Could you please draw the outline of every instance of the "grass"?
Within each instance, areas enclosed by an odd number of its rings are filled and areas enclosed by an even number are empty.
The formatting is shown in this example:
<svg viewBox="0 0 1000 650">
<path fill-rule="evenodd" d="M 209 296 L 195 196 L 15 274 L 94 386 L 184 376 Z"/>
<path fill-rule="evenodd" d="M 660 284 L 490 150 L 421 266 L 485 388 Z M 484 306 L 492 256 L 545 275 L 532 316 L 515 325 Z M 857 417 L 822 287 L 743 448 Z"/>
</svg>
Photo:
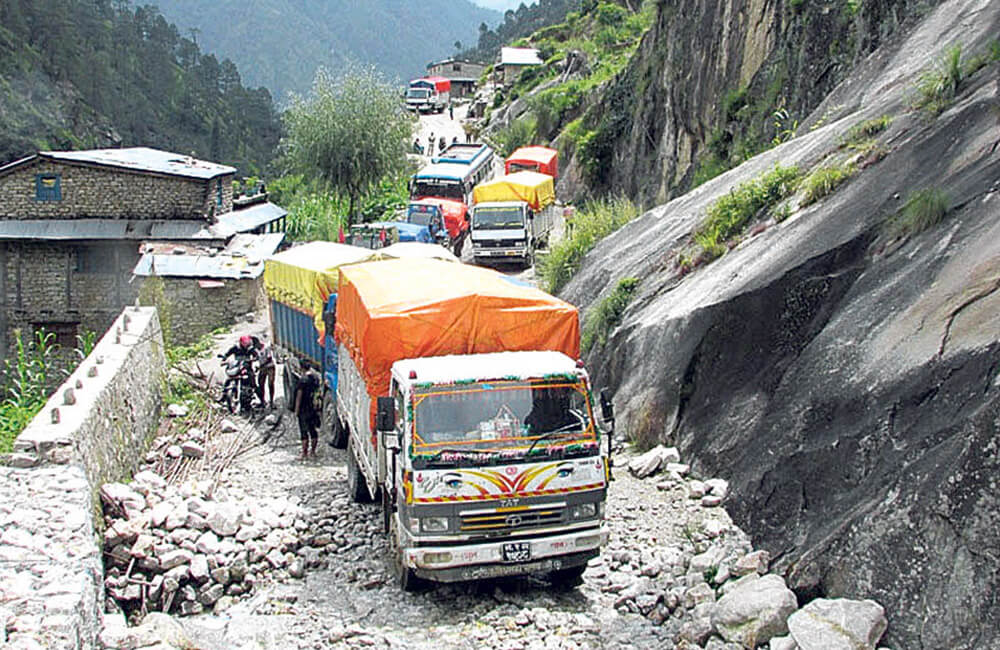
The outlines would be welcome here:
<svg viewBox="0 0 1000 650">
<path fill-rule="evenodd" d="M 866 145 L 873 137 L 888 128 L 892 121 L 892 117 L 888 115 L 884 115 L 864 121 L 852 125 L 844 135 L 840 138 L 840 147 L 853 148 Z"/>
<path fill-rule="evenodd" d="M 171 366 L 181 362 L 193 359 L 205 357 L 211 350 L 214 344 L 213 333 L 205 333 L 196 341 L 188 345 L 169 347 L 166 351 L 167 362 Z"/>
<path fill-rule="evenodd" d="M 550 253 L 540 263 L 540 275 L 545 288 L 551 293 L 556 293 L 564 287 L 578 270 L 584 257 L 598 242 L 626 224 L 638 215 L 638 209 L 630 200 L 623 198 L 607 198 L 585 204 L 572 219 L 562 240 L 552 246 Z"/>
<path fill-rule="evenodd" d="M 909 196 L 905 204 L 890 222 L 889 227 L 890 235 L 897 238 L 916 234 L 928 230 L 942 221 L 948 212 L 949 196 L 945 191 L 935 188 L 926 188 L 912 192 Z"/>
<path fill-rule="evenodd" d="M 948 48 L 934 66 L 921 75 L 917 85 L 917 98 L 914 104 L 916 108 L 924 110 L 935 116 L 944 111 L 950 104 L 966 80 L 986 65 L 1000 60 L 1000 41 L 994 40 L 983 50 L 963 60 L 961 45 L 955 45 Z"/>
<path fill-rule="evenodd" d="M 621 322 L 625 309 L 631 301 L 639 282 L 638 278 L 632 277 L 627 277 L 621 279 L 608 296 L 590 310 L 586 317 L 581 339 L 582 350 L 589 353 L 595 342 L 602 346 L 606 344 L 609 334 Z"/>
<path fill-rule="evenodd" d="M 813 171 L 803 182 L 803 196 L 799 204 L 800 208 L 809 205 L 832 193 L 835 189 L 852 177 L 857 171 L 856 165 L 849 163 L 840 165 L 821 167 Z"/>
<path fill-rule="evenodd" d="M 718 199 L 708 208 L 706 220 L 695 230 L 693 237 L 695 241 L 709 259 L 714 259 L 727 252 L 729 242 L 741 234 L 749 224 L 767 210 L 777 205 L 795 190 L 801 177 L 797 167 L 776 165 L 772 169 L 759 177 L 743 183 Z"/>
</svg>

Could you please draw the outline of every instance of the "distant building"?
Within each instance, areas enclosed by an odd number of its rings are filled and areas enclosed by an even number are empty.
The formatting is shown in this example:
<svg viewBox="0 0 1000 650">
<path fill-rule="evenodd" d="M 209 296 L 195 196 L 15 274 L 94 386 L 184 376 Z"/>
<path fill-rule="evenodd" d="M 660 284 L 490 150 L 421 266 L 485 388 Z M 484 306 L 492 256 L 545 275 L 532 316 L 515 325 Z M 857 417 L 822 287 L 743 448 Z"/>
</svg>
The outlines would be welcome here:
<svg viewBox="0 0 1000 650">
<path fill-rule="evenodd" d="M 537 49 L 531 48 L 502 47 L 499 59 L 494 67 L 495 81 L 504 85 L 513 83 L 525 68 L 544 64 Z"/>
<path fill-rule="evenodd" d="M 17 328 L 28 333 L 41 327 L 56 334 L 58 343 L 72 348 L 83 329 L 104 332 L 124 306 L 135 302 L 140 283 L 131 281 L 142 250 L 149 241 L 196 245 L 206 250 L 224 248 L 237 233 L 282 233 L 287 212 L 265 201 L 238 200 L 234 210 L 233 184 L 235 168 L 148 148 L 120 149 L 39 153 L 0 167 L 0 358 L 10 349 L 12 331 Z"/>
<path fill-rule="evenodd" d="M 455 59 L 447 59 L 442 61 L 428 64 L 428 71 L 427 76 L 439 76 L 449 79 L 452 84 L 451 97 L 465 97 L 474 94 L 478 80 L 485 69 L 485 64 Z"/>
</svg>

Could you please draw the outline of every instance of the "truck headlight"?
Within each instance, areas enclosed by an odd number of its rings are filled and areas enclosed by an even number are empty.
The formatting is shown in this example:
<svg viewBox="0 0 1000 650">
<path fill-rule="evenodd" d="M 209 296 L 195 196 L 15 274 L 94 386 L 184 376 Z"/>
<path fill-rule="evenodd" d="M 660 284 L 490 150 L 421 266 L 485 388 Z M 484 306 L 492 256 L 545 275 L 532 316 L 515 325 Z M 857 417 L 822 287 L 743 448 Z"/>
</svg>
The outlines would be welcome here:
<svg viewBox="0 0 1000 650">
<path fill-rule="evenodd" d="M 570 511 L 570 519 L 587 519 L 597 517 L 597 505 L 593 502 L 587 502 L 572 507 Z"/>
<path fill-rule="evenodd" d="M 423 532 L 444 532 L 448 530 L 448 517 L 425 517 L 420 519 L 420 530 Z"/>
</svg>

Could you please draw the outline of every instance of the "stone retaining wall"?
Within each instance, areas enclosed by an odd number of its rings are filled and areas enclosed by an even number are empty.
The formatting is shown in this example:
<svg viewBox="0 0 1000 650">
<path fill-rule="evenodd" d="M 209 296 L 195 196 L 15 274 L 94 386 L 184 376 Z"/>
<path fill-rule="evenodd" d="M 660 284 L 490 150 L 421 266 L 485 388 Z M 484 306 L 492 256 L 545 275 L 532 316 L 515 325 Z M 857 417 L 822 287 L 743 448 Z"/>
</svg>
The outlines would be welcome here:
<svg viewBox="0 0 1000 650">
<path fill-rule="evenodd" d="M 95 648 L 100 628 L 103 591 L 101 548 L 95 530 L 95 513 L 99 513 L 97 489 L 105 481 L 128 478 L 146 449 L 158 426 L 165 361 L 161 330 L 155 308 L 127 308 L 80 366 L 56 392 L 28 428 L 15 440 L 15 449 L 0 472 L 0 643 L 5 650 L 36 648 L 73 649 Z"/>
</svg>

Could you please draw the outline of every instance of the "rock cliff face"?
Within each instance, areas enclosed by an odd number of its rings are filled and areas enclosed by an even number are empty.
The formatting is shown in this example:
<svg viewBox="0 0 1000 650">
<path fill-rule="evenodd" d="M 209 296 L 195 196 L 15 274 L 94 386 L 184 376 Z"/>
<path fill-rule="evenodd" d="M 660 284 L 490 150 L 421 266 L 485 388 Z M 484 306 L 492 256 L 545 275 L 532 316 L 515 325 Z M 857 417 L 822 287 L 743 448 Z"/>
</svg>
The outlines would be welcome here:
<svg viewBox="0 0 1000 650">
<path fill-rule="evenodd" d="M 586 124 L 598 133 L 597 144 L 589 154 L 599 159 L 604 171 L 593 190 L 618 192 L 638 199 L 646 206 L 666 201 L 690 185 L 699 162 L 706 165 L 713 154 L 739 160 L 765 147 L 779 130 L 792 130 L 857 64 L 906 24 L 929 10 L 937 0 L 875 0 L 853 3 L 846 0 L 749 0 L 661 0 L 656 19 L 628 70 L 607 89 L 604 100 L 585 115 Z M 569 161 L 560 193 L 577 194 L 582 187 L 579 155 Z M 776 127 L 774 113 L 785 110 Z"/>
<path fill-rule="evenodd" d="M 996 536 L 1000 526 L 1000 374 L 1000 95 L 1000 62 L 987 64 L 961 83 L 957 97 L 938 116 L 912 109 L 920 74 L 938 64 L 947 45 L 961 44 L 966 56 L 983 51 L 1000 30 L 1000 4 L 987 0 L 954 0 L 944 3 L 860 64 L 817 108 L 808 121 L 816 127 L 640 217 L 593 249 L 562 295 L 586 310 L 626 276 L 641 278 L 637 295 L 605 347 L 590 351 L 597 386 L 611 386 L 624 429 L 638 439 L 676 443 L 700 473 L 728 477 L 735 491 L 728 510 L 759 546 L 768 549 L 802 601 L 816 596 L 870 598 L 884 604 L 890 625 L 884 645 L 902 648 L 1000 648 L 1000 574 Z M 799 208 L 800 194 L 793 197 L 788 219 L 763 221 L 722 257 L 681 275 L 675 257 L 714 200 L 779 163 L 807 171 L 844 152 L 843 139 L 851 126 L 881 115 L 892 121 L 850 181 L 816 203 Z M 890 227 L 911 191 L 927 188 L 943 190 L 949 207 L 943 221 L 925 231 L 894 236 Z M 681 168 L 684 137 L 669 137 L 670 117 L 650 139 L 647 158 L 637 154 L 628 164 Z M 666 179 L 651 196 L 664 193 Z"/>
</svg>

